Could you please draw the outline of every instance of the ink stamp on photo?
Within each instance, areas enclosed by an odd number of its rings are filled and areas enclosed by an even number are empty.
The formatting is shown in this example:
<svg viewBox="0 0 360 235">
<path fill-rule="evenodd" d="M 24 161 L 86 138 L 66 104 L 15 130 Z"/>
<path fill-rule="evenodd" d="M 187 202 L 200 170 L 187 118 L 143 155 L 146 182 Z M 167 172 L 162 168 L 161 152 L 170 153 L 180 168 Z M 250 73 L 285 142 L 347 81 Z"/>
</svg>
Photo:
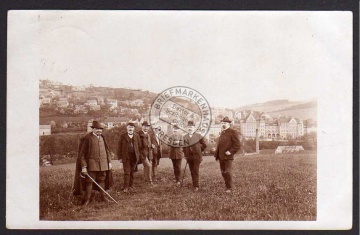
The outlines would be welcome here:
<svg viewBox="0 0 360 235">
<path fill-rule="evenodd" d="M 158 136 L 161 141 L 166 144 L 173 147 L 186 147 L 191 146 L 198 142 L 202 138 L 205 137 L 209 130 L 211 125 L 211 118 L 212 118 L 210 106 L 204 96 L 197 91 L 191 88 L 183 86 L 175 86 L 177 87 L 172 87 L 165 90 L 158 95 L 152 104 L 149 114 L 150 123 L 153 129 L 160 127 L 161 130 Z M 200 134 L 200 138 L 188 138 L 193 136 L 194 132 Z"/>
</svg>

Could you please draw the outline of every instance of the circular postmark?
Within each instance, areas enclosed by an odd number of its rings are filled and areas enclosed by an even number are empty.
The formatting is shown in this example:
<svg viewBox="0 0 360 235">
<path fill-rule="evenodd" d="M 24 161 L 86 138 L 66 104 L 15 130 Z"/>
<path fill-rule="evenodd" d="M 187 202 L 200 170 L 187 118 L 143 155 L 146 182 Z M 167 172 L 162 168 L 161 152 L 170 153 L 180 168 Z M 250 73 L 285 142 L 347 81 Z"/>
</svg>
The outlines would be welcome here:
<svg viewBox="0 0 360 235">
<path fill-rule="evenodd" d="M 161 142 L 173 147 L 188 147 L 193 145 L 200 141 L 209 131 L 211 124 L 211 110 L 209 104 L 203 95 L 191 88 L 183 86 L 178 86 L 174 87 L 170 87 L 159 94 L 155 99 L 151 106 L 149 114 L 149 118 L 152 129 L 158 129 L 157 135 Z"/>
</svg>

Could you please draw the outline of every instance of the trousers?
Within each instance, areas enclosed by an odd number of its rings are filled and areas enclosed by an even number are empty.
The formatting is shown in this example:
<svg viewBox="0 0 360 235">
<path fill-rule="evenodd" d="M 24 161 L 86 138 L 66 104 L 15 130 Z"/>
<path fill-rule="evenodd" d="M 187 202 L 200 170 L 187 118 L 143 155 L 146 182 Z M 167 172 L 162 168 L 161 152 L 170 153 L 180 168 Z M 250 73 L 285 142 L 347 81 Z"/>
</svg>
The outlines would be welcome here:
<svg viewBox="0 0 360 235">
<path fill-rule="evenodd" d="M 201 161 L 198 159 L 188 159 L 187 161 L 189 165 L 189 167 L 191 174 L 192 179 L 193 187 L 199 187 L 199 169 Z"/>
<path fill-rule="evenodd" d="M 152 160 L 151 159 L 152 167 L 152 177 L 155 178 L 157 173 L 157 166 L 159 165 L 159 161 L 158 157 L 154 154 L 154 156 Z"/>
<path fill-rule="evenodd" d="M 149 162 L 148 158 L 144 158 L 146 159 L 142 159 L 142 163 L 144 168 L 144 176 L 145 182 L 152 182 L 152 177 L 150 161 Z"/>
<path fill-rule="evenodd" d="M 132 158 L 131 156 L 129 161 L 123 162 L 124 178 L 123 187 L 124 189 L 133 186 L 133 173 L 135 172 L 135 168 L 137 165 L 137 163 L 135 155 Z"/>
<path fill-rule="evenodd" d="M 175 179 L 178 182 L 180 182 L 181 174 L 181 165 L 182 159 L 171 159 L 172 161 L 174 171 Z"/>
<path fill-rule="evenodd" d="M 232 171 L 232 161 L 234 160 L 223 160 L 219 159 L 220 165 L 220 167 L 221 173 L 224 179 L 225 183 L 227 189 L 231 189 L 233 188 Z"/>
<path fill-rule="evenodd" d="M 105 185 L 106 171 L 89 171 L 88 174 L 91 178 L 95 180 L 103 189 L 105 189 Z M 88 177 L 86 177 L 86 191 L 85 200 L 90 200 L 91 195 L 93 187 L 93 181 Z M 103 191 L 101 190 L 99 191 L 102 198 L 106 197 L 105 196 Z"/>
</svg>

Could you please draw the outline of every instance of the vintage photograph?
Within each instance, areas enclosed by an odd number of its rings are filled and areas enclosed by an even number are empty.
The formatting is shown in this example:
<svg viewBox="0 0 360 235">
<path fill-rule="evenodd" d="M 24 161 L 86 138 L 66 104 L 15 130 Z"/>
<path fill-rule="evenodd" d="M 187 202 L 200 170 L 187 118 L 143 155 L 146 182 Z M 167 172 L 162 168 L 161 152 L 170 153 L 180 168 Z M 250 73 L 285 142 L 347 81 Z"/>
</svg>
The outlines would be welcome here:
<svg viewBox="0 0 360 235">
<path fill-rule="evenodd" d="M 36 91 L 36 103 L 31 110 L 37 118 L 38 155 L 32 159 L 38 162 L 38 202 L 38 221 L 155 221 L 233 222 L 256 221 L 315 222 L 319 220 L 319 149 L 318 138 L 319 128 L 324 122 L 324 90 L 319 93 L 323 80 L 338 75 L 351 76 L 352 34 L 351 15 L 344 12 L 258 11 L 86 11 L 57 10 L 53 11 L 12 11 L 9 15 L 10 28 L 33 32 L 33 45 L 28 66 L 33 66 Z M 21 46 L 21 39 L 8 42 Z"/>
</svg>

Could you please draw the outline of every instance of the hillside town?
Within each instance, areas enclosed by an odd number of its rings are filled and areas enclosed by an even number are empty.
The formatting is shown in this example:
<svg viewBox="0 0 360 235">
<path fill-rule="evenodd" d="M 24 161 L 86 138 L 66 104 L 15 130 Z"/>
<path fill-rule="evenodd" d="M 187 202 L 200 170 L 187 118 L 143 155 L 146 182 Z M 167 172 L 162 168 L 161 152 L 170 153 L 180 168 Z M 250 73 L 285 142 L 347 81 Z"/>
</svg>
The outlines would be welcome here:
<svg viewBox="0 0 360 235">
<path fill-rule="evenodd" d="M 94 119 L 100 120 L 108 130 L 125 124 L 131 120 L 139 125 L 145 120 L 149 120 L 149 112 L 151 104 L 157 94 L 146 91 L 121 88 L 95 87 L 91 85 L 87 86 L 78 86 L 64 85 L 59 82 L 55 82 L 47 80 L 40 80 L 39 87 L 39 102 L 40 118 L 39 135 L 48 135 L 60 133 L 75 132 L 85 132 L 89 130 L 91 124 Z M 273 115 L 249 108 L 242 110 L 236 110 L 225 108 L 211 107 L 212 117 L 212 123 L 206 137 L 210 143 L 214 142 L 219 135 L 221 130 L 220 125 L 220 120 L 227 115 L 232 121 L 232 125 L 241 135 L 245 139 L 254 139 L 258 133 L 259 138 L 264 141 L 297 139 L 303 136 L 317 131 L 317 121 L 311 118 L 303 120 L 293 116 Z M 163 124 L 163 130 L 171 132 L 171 125 Z"/>
</svg>

